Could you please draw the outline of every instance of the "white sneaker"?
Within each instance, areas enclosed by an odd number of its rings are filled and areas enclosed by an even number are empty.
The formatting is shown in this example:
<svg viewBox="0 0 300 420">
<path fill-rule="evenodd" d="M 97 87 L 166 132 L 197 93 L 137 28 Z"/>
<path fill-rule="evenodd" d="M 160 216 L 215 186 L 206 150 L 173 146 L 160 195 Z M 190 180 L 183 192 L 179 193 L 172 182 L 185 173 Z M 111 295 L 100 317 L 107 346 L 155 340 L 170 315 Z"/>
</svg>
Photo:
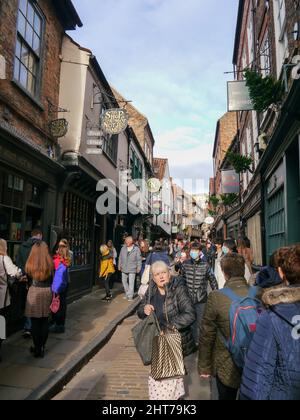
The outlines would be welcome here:
<svg viewBox="0 0 300 420">
<path fill-rule="evenodd" d="M 128 298 L 128 301 L 131 302 L 135 299 L 132 298 Z"/>
<path fill-rule="evenodd" d="M 125 295 L 124 297 L 123 295 L 123 299 L 126 300 L 129 298 Z"/>
</svg>

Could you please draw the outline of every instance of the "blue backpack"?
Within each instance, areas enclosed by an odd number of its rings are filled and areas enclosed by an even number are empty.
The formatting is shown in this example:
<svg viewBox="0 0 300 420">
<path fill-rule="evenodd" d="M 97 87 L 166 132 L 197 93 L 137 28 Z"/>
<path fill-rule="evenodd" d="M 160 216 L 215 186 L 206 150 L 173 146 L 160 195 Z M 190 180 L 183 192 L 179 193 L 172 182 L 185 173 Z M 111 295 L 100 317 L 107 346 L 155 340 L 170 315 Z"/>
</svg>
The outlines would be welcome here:
<svg viewBox="0 0 300 420">
<path fill-rule="evenodd" d="M 256 298 L 258 291 L 256 287 L 251 287 L 249 290 L 248 296 L 244 297 L 237 296 L 230 288 L 221 289 L 220 293 L 229 298 L 232 302 L 229 313 L 230 327 L 230 338 L 226 340 L 222 333 L 221 338 L 225 346 L 231 355 L 234 362 L 237 367 L 243 369 L 246 355 L 251 341 L 256 329 L 256 325 L 258 317 L 264 310 L 264 309 L 260 300 Z"/>
</svg>

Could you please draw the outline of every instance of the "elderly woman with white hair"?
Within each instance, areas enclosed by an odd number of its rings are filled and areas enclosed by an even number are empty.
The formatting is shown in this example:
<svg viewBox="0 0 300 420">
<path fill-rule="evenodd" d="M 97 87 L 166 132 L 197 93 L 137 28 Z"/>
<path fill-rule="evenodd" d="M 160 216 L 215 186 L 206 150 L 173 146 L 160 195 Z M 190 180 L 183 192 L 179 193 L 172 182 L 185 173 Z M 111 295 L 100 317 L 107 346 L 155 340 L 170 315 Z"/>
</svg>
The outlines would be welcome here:
<svg viewBox="0 0 300 420">
<path fill-rule="evenodd" d="M 192 334 L 191 327 L 196 318 L 195 312 L 184 281 L 179 277 L 172 277 L 168 266 L 162 260 L 154 263 L 151 267 L 153 282 L 150 283 L 149 288 L 144 297 L 138 309 L 138 316 L 142 319 L 150 315 L 154 310 L 162 330 L 175 327 L 180 333 L 182 338 L 183 355 L 185 357 L 194 352 L 194 342 Z M 155 381 L 150 375 L 149 380 L 149 400 L 177 400 L 181 398 L 185 395 L 184 382 L 183 378 L 175 379 L 167 379 L 160 381 Z M 150 305 L 149 302 L 149 292 L 150 294 Z"/>
<path fill-rule="evenodd" d="M 6 317 L 8 309 L 11 303 L 9 290 L 8 287 L 8 276 L 19 278 L 22 276 L 22 271 L 17 267 L 13 263 L 11 259 L 7 254 L 7 243 L 4 239 L 0 239 L 0 316 Z M 3 341 L 0 336 L 0 351 L 1 349 L 2 340 Z M 0 355 L 0 362 L 1 360 L 1 353 Z"/>
</svg>

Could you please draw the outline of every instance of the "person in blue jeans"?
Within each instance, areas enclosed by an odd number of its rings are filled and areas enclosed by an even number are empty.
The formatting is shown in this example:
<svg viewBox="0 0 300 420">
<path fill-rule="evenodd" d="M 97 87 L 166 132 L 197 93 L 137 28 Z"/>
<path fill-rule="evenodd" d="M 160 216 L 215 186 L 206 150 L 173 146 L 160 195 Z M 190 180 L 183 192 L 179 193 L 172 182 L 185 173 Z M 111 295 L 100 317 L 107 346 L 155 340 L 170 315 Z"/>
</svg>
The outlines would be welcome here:
<svg viewBox="0 0 300 420">
<path fill-rule="evenodd" d="M 122 273 L 122 280 L 125 293 L 124 298 L 132 301 L 134 297 L 134 290 L 136 275 L 140 273 L 142 266 L 142 258 L 140 249 L 134 244 L 132 236 L 125 239 L 125 244 L 121 250 L 119 258 L 119 269 Z"/>
</svg>

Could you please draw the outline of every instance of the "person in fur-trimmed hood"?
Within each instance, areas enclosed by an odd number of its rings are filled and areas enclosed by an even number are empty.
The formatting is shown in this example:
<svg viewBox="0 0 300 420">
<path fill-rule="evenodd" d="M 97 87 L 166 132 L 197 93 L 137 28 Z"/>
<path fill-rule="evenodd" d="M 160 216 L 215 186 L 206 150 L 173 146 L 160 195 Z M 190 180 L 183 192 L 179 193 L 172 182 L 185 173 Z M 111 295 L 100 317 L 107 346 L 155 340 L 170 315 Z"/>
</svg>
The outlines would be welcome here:
<svg viewBox="0 0 300 420">
<path fill-rule="evenodd" d="M 264 292 L 262 299 L 268 310 L 261 315 L 257 324 L 257 330 L 250 345 L 245 364 L 240 393 L 240 399 L 245 400 L 300 400 L 300 245 L 291 247 L 278 270 L 285 283 L 281 288 L 273 288 Z"/>
</svg>

